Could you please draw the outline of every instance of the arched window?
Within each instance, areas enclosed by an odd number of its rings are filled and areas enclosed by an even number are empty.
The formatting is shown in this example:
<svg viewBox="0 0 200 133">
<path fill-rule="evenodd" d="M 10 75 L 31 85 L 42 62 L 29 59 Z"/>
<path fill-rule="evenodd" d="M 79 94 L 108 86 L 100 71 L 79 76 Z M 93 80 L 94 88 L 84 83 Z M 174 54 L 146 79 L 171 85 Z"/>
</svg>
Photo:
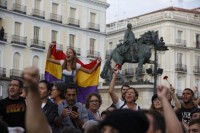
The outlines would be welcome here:
<svg viewBox="0 0 200 133">
<path fill-rule="evenodd" d="M 37 67 L 39 67 L 39 58 L 36 54 L 33 58 L 32 62 L 32 66 Z"/>
<path fill-rule="evenodd" d="M 20 53 L 16 52 L 15 54 L 14 52 L 13 63 L 13 69 L 18 70 L 19 70 L 20 64 Z"/>
</svg>

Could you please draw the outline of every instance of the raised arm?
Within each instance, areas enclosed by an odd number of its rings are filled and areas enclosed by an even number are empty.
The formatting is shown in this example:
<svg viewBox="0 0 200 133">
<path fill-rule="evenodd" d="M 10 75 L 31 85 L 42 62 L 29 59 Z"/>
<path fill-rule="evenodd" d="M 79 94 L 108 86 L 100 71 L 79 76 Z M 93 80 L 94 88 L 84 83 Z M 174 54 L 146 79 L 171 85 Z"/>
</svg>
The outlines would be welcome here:
<svg viewBox="0 0 200 133">
<path fill-rule="evenodd" d="M 27 100 L 26 117 L 26 128 L 28 133 L 51 133 L 50 126 L 49 126 L 45 116 L 41 108 L 41 103 L 39 95 L 38 86 L 38 77 L 39 71 L 37 68 L 31 67 L 29 68 L 25 68 L 23 72 L 23 77 L 25 85 L 25 87 L 27 91 Z M 37 115 L 34 115 L 35 114 Z"/>
<path fill-rule="evenodd" d="M 173 99 L 175 103 L 175 107 L 174 110 L 175 112 L 179 110 L 181 108 L 181 104 L 177 97 L 175 93 L 175 89 L 170 83 L 170 92 L 172 96 L 172 100 Z"/>
<path fill-rule="evenodd" d="M 97 60 L 97 62 L 93 68 L 92 69 L 88 69 L 81 66 L 80 69 L 82 71 L 89 74 L 93 73 L 97 68 L 101 62 L 101 58 L 99 57 Z"/>
<path fill-rule="evenodd" d="M 56 44 L 51 44 L 48 49 L 47 56 L 47 61 L 49 61 L 53 63 L 60 64 L 60 60 L 56 60 L 51 58 L 51 52 L 53 45 L 54 45 Z"/>
<path fill-rule="evenodd" d="M 114 88 L 117 76 L 118 75 L 118 71 L 119 71 L 117 67 L 116 67 L 112 77 L 112 79 L 110 83 L 109 89 L 109 93 L 114 104 L 115 104 L 119 101 L 119 97 L 117 95 L 114 91 Z"/>
<path fill-rule="evenodd" d="M 168 91 L 169 91 L 169 88 L 165 86 L 158 86 L 157 89 L 157 93 L 159 98 L 161 99 L 163 106 L 164 117 L 165 119 L 167 130 L 170 133 L 181 133 L 183 132 L 182 129 L 181 125 L 176 116 L 175 113 L 172 108 L 166 96 Z"/>
</svg>

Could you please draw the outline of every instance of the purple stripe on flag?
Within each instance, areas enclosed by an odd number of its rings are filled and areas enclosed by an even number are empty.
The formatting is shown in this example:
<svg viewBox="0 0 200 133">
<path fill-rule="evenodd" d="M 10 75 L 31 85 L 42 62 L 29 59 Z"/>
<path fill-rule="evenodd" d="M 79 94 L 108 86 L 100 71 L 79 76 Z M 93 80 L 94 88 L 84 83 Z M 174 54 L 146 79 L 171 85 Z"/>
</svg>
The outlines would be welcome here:
<svg viewBox="0 0 200 133">
<path fill-rule="evenodd" d="M 47 72 L 45 72 L 45 80 L 50 81 L 48 82 L 59 81 L 61 79 L 58 79 L 52 75 Z"/>
<path fill-rule="evenodd" d="M 85 88 L 81 87 L 78 87 L 78 92 L 77 99 L 78 97 L 78 102 L 80 102 L 84 104 L 85 104 L 85 102 L 87 95 L 89 95 L 91 93 L 97 92 L 97 86 L 90 86 Z"/>
</svg>

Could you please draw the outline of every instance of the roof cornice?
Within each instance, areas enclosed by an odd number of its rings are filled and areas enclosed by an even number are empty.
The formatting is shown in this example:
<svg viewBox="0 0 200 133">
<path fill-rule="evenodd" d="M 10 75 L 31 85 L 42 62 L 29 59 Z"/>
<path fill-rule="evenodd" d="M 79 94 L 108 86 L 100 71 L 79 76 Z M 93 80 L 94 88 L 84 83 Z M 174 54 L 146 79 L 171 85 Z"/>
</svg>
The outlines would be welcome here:
<svg viewBox="0 0 200 133">
<path fill-rule="evenodd" d="M 76 1 L 87 2 L 88 3 L 97 5 L 105 8 L 106 9 L 111 5 L 108 3 L 97 0 L 78 0 Z"/>
</svg>

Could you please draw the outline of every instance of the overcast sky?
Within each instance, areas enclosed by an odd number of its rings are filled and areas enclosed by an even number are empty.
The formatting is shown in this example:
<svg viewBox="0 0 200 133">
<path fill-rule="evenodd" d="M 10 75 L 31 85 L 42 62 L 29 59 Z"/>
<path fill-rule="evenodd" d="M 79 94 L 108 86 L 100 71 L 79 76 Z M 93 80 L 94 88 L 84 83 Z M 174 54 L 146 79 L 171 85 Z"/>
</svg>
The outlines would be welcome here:
<svg viewBox="0 0 200 133">
<path fill-rule="evenodd" d="M 108 23 L 122 19 L 129 18 L 127 17 L 132 17 L 140 15 L 153 11 L 157 10 L 171 6 L 180 7 L 190 9 L 200 7 L 200 0 L 107 0 L 107 1 L 110 5 L 110 6 L 107 10 L 107 18 L 106 23 Z M 183 2 L 178 2 L 181 1 Z"/>
</svg>

